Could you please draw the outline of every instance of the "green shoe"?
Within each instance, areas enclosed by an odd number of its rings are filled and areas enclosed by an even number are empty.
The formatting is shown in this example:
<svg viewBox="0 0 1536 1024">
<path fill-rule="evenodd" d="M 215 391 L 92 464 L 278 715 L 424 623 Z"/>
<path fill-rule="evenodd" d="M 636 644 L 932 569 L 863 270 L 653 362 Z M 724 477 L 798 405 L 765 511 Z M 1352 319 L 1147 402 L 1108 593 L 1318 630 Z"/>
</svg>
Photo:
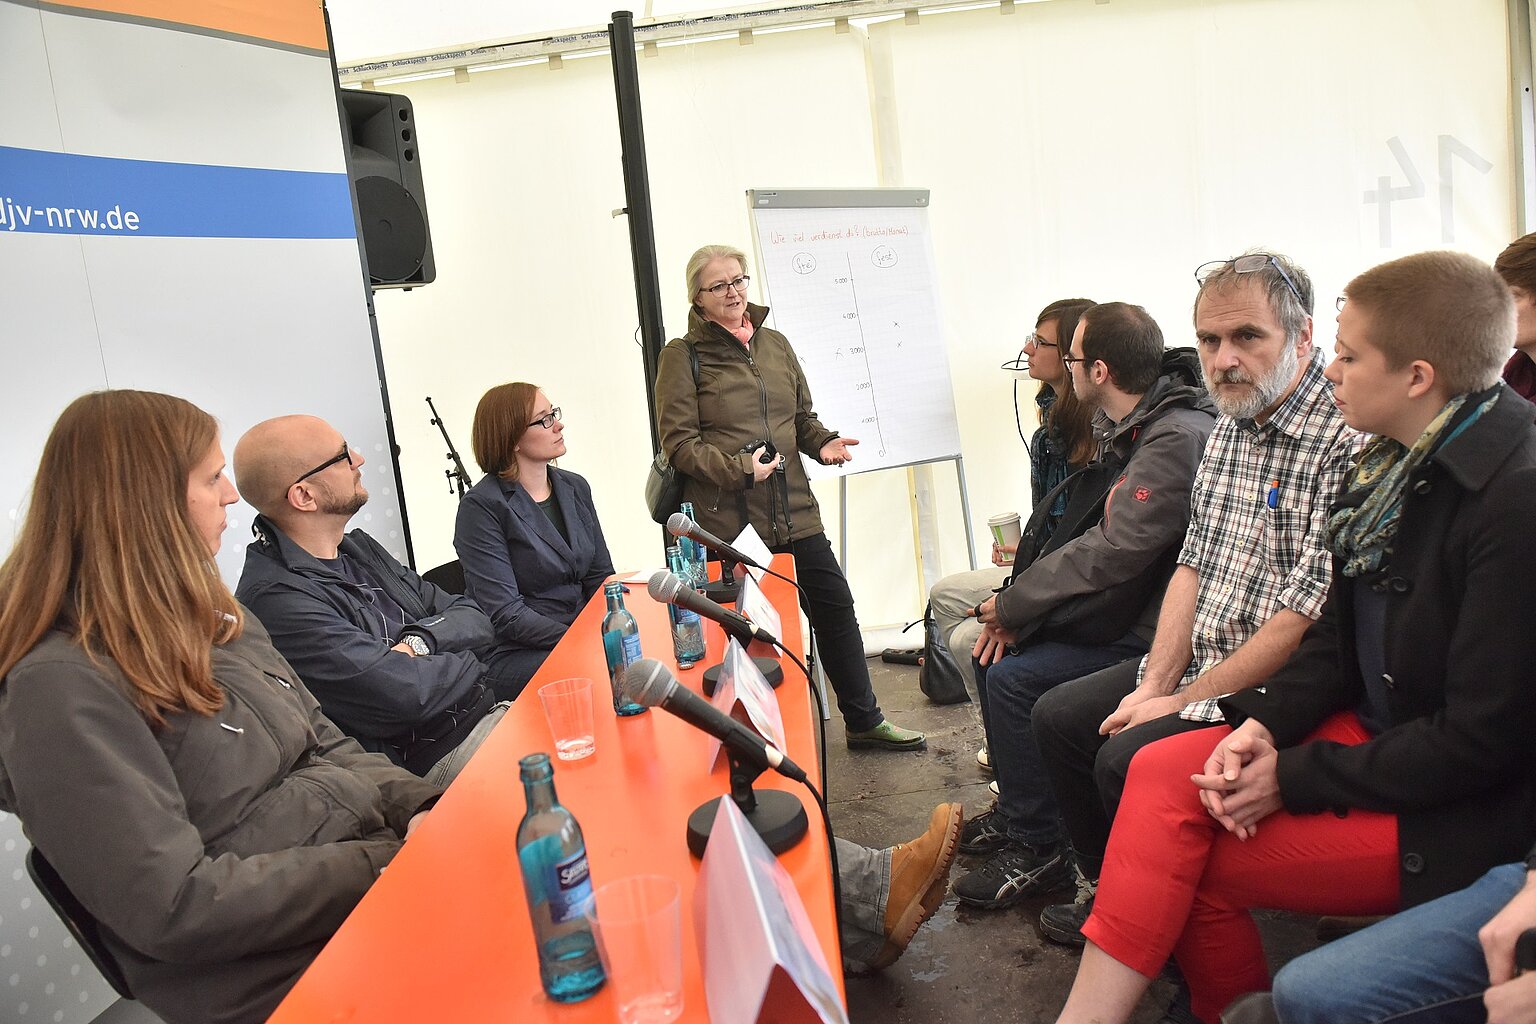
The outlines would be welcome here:
<svg viewBox="0 0 1536 1024">
<path fill-rule="evenodd" d="M 898 727 L 886 719 L 872 729 L 858 732 L 847 732 L 846 741 L 848 749 L 926 750 L 926 739 L 923 733 Z"/>
</svg>

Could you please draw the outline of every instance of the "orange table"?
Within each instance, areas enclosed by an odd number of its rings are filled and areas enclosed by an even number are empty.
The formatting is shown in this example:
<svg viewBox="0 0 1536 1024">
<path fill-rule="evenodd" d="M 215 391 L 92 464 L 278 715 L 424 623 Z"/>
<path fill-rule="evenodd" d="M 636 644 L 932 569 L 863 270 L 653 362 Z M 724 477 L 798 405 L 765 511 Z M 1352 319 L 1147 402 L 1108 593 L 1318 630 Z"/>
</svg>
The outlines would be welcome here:
<svg viewBox="0 0 1536 1024">
<path fill-rule="evenodd" d="M 536 689 L 539 684 L 568 676 L 588 676 L 595 682 L 595 754 L 578 762 L 554 761 L 557 794 L 583 827 L 594 884 L 641 872 L 669 875 L 681 881 L 685 1005 L 684 1020 L 708 1020 L 691 908 L 699 864 L 686 849 L 685 821 L 699 803 L 730 790 L 725 764 L 705 773 L 708 736 L 661 709 L 619 720 L 610 709 L 600 631 L 604 602 L 600 591 L 587 605 L 520 699 L 269 1020 L 274 1024 L 355 1022 L 417 1024 L 422 1021 L 615 1021 L 617 1011 L 607 988 L 585 1002 L 565 1006 L 549 1000 L 540 988 L 533 935 L 516 856 L 515 833 L 525 807 L 516 761 L 532 751 L 554 751 Z M 779 858 L 800 892 L 831 971 L 841 987 L 841 967 L 826 839 L 814 801 L 804 788 L 769 771 L 756 787 L 784 789 L 802 797 L 811 823 L 806 837 Z M 815 746 L 816 708 L 801 672 L 786 657 L 779 694 L 789 753 L 821 788 Z M 640 623 L 643 653 L 675 669 L 666 608 L 649 598 L 644 585 L 630 584 L 625 604 Z M 792 586 L 769 577 L 764 589 L 781 616 L 786 645 L 800 657 L 799 612 Z M 700 692 L 704 667 L 719 662 L 725 642 L 720 628 L 705 621 L 707 658 L 677 676 L 682 683 Z M 792 558 L 780 555 L 773 568 L 792 574 Z"/>
</svg>

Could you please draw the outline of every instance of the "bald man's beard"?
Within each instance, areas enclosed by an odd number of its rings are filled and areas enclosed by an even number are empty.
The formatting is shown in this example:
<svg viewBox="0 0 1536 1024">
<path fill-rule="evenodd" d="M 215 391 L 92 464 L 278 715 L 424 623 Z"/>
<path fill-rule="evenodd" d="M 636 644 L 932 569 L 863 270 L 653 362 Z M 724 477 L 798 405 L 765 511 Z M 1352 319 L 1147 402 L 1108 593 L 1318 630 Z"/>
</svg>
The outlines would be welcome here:
<svg viewBox="0 0 1536 1024">
<path fill-rule="evenodd" d="M 343 497 L 338 495 L 327 485 L 318 504 L 318 511 L 324 514 L 351 516 L 357 513 L 368 501 L 369 494 L 359 481 L 354 486 L 353 494 Z"/>
</svg>

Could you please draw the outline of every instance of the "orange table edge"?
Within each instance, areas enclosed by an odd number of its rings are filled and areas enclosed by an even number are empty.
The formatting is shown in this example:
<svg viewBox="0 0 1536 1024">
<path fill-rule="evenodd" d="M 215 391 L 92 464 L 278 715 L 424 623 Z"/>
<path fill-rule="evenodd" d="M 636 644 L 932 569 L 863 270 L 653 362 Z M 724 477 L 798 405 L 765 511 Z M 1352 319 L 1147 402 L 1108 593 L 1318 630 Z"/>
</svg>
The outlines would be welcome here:
<svg viewBox="0 0 1536 1024">
<path fill-rule="evenodd" d="M 559 1004 L 547 998 L 540 987 L 533 935 L 516 856 L 515 835 L 525 807 L 516 761 L 530 752 L 554 750 L 536 690 L 544 682 L 576 675 L 594 680 L 596 753 L 576 762 L 554 760 L 556 793 L 583 826 L 594 885 L 632 874 L 664 874 L 681 881 L 686 1022 L 709 1020 L 693 919 L 693 899 L 700 863 L 686 850 L 685 821 L 697 804 L 730 791 L 725 759 L 706 771 L 708 736 L 659 708 L 622 720 L 611 711 L 600 631 L 604 602 L 600 591 L 587 605 L 507 715 L 271 1017 L 272 1024 L 505 1020 L 580 1022 L 617 1020 L 616 1007 L 607 988 L 580 1004 Z M 842 992 L 842 974 L 827 841 L 814 800 L 802 786 L 769 772 L 755 785 L 792 792 L 803 800 L 811 825 L 805 838 L 778 858 L 800 893 L 831 974 Z M 673 668 L 682 684 L 699 693 L 704 668 L 719 661 L 726 644 L 720 628 L 706 621 L 707 656 L 690 670 L 676 671 L 666 607 L 649 598 L 643 585 L 628 584 L 627 606 L 640 624 L 643 653 Z M 821 789 L 816 745 L 817 710 L 804 676 L 788 658 L 781 659 L 786 680 L 777 690 L 789 753 Z M 785 646 L 803 659 L 795 590 L 770 576 L 763 587 L 782 619 Z M 792 576 L 792 558 L 779 555 L 773 568 Z"/>
</svg>

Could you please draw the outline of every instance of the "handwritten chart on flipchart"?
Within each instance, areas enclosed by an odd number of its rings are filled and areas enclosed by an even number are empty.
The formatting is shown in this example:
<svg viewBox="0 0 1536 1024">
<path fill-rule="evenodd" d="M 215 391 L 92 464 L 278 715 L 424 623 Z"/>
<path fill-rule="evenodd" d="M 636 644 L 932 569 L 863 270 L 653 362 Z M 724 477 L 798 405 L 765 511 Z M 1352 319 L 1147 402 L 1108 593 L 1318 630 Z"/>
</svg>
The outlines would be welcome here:
<svg viewBox="0 0 1536 1024">
<path fill-rule="evenodd" d="M 818 417 L 829 427 L 860 442 L 847 469 L 809 465 L 814 478 L 949 459 L 960 455 L 960 440 L 933 270 L 927 215 L 928 191 L 911 189 L 860 190 L 753 190 L 748 193 L 757 245 L 757 272 L 771 313 L 770 324 L 788 337 L 808 378 Z"/>
</svg>

